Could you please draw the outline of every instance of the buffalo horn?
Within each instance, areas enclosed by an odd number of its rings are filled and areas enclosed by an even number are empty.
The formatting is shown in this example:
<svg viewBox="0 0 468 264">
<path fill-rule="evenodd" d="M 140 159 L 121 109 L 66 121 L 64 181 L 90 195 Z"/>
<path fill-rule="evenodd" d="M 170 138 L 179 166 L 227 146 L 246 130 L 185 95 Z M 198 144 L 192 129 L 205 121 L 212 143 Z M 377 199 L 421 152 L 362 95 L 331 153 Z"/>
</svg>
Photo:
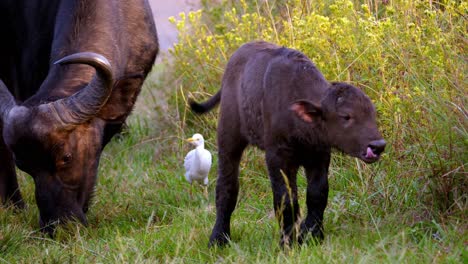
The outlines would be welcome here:
<svg viewBox="0 0 468 264">
<path fill-rule="evenodd" d="M 1 120 L 0 124 L 5 122 L 8 114 L 12 108 L 16 106 L 16 103 L 14 98 L 7 88 L 5 84 L 0 79 L 0 116 Z"/>
<path fill-rule="evenodd" d="M 110 63 L 104 56 L 91 52 L 82 52 L 67 56 L 53 63 L 62 65 L 67 64 L 86 64 L 95 68 L 96 74 L 91 82 L 84 88 L 69 97 L 58 100 L 52 103 L 52 104 L 63 123 L 70 124 L 79 124 L 87 121 L 94 117 L 107 101 L 112 91 L 113 81 L 112 69 Z"/>
</svg>

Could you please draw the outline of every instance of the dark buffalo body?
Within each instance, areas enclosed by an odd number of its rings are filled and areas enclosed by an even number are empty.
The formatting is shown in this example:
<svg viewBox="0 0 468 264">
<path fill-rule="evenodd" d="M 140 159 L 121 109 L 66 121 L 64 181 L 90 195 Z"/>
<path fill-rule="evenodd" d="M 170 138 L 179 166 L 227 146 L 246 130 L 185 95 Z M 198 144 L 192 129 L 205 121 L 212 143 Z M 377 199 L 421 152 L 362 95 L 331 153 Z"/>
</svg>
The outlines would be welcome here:
<svg viewBox="0 0 468 264">
<path fill-rule="evenodd" d="M 113 1 L 109 0 L 33 0 L 29 1 L 3 0 L 0 4 L 0 81 L 0 123 L 3 135 L 0 139 L 0 196 L 4 203 L 11 203 L 19 207 L 24 205 L 18 187 L 15 171 L 15 164 L 34 178 L 36 198 L 40 213 L 40 224 L 51 232 L 54 222 L 75 218 L 86 224 L 86 213 L 95 184 L 99 158 L 104 147 L 114 134 L 118 132 L 132 109 L 143 82 L 151 68 L 158 52 L 157 36 L 150 6 L 146 0 Z"/>
<path fill-rule="evenodd" d="M 219 165 L 216 189 L 216 200 L 217 218 L 209 243 L 225 244 L 230 236 L 230 218 L 236 204 L 239 188 L 239 164 L 243 151 L 247 145 L 254 145 L 264 150 L 274 198 L 274 208 L 279 219 L 282 232 L 282 243 L 289 243 L 294 233 L 294 226 L 300 214 L 297 197 L 296 175 L 299 167 L 304 167 L 308 183 L 307 190 L 307 216 L 300 225 L 301 232 L 297 234 L 300 243 L 308 233 L 320 240 L 323 236 L 322 221 L 328 195 L 328 170 L 332 147 L 370 163 L 378 159 L 385 146 L 385 142 L 377 129 L 375 108 L 368 97 L 360 90 L 349 84 L 339 82 L 329 83 L 311 61 L 303 54 L 298 51 L 263 42 L 252 42 L 244 45 L 235 52 L 229 61 L 223 77 L 221 90 L 205 103 L 199 104 L 192 101 L 191 106 L 195 112 L 204 113 L 220 102 L 220 114 L 218 126 L 218 139 Z"/>
</svg>

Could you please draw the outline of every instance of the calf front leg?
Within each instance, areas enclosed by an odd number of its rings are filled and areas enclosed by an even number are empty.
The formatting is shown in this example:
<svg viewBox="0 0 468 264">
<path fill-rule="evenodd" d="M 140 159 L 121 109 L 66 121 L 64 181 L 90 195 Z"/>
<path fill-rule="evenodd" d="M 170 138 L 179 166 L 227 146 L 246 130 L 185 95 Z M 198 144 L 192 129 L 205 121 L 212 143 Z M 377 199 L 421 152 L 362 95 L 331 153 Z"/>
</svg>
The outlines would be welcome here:
<svg viewBox="0 0 468 264">
<path fill-rule="evenodd" d="M 9 204 L 13 204 L 16 208 L 22 208 L 25 206 L 19 189 L 15 168 L 15 164 L 13 160 L 12 154 L 6 146 L 1 135 L 1 127 L 0 129 L 0 198 L 5 205 Z"/>
<path fill-rule="evenodd" d="M 275 212 L 279 222 L 281 231 L 281 246 L 288 245 L 294 241 L 295 235 L 295 224 L 300 215 L 300 211 L 298 203 L 296 177 L 299 165 L 294 162 L 292 156 L 278 149 L 275 149 L 266 151 L 266 160 L 273 193 L 274 206 Z"/>
<path fill-rule="evenodd" d="M 323 215 L 327 204 L 329 187 L 328 184 L 328 171 L 330 160 L 330 152 L 327 151 L 316 155 L 306 164 L 304 166 L 307 179 L 307 196 L 306 201 L 308 213 L 305 219 L 301 224 L 301 233 L 299 237 L 299 243 L 303 242 L 309 234 L 315 239 L 320 241 L 324 239 L 323 230 Z"/>
</svg>

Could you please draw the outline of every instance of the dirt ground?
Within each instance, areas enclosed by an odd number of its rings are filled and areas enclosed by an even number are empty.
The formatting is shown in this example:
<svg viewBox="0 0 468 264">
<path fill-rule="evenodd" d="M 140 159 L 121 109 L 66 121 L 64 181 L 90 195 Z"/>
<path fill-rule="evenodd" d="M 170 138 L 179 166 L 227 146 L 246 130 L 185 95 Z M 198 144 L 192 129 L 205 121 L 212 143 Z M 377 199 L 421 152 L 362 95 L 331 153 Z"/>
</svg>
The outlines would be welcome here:
<svg viewBox="0 0 468 264">
<path fill-rule="evenodd" d="M 177 32 L 175 26 L 169 23 L 168 18 L 172 16 L 178 18 L 180 12 L 187 12 L 197 10 L 199 6 L 199 0 L 149 0 L 153 11 L 153 15 L 155 19 L 161 51 L 165 51 L 173 45 L 177 40 Z"/>
</svg>

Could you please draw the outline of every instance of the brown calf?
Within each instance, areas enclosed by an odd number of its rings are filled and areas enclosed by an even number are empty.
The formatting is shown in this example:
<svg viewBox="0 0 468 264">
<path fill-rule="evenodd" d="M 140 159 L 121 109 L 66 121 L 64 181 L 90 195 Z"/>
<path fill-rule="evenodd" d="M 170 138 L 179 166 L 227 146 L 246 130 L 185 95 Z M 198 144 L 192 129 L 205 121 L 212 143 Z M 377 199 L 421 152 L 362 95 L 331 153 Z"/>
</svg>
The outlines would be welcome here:
<svg viewBox="0 0 468 264">
<path fill-rule="evenodd" d="M 370 100 L 362 91 L 351 85 L 344 83 L 329 83 L 311 61 L 303 54 L 298 51 L 263 42 L 253 42 L 244 45 L 235 52 L 229 61 L 223 78 L 221 90 L 206 102 L 201 104 L 190 102 L 194 112 L 205 113 L 221 102 L 218 130 L 219 170 L 216 189 L 216 200 L 217 218 L 210 240 L 210 245 L 227 243 L 230 237 L 230 218 L 236 204 L 239 188 L 239 164 L 243 151 L 247 145 L 254 145 L 266 151 L 266 161 L 274 197 L 274 207 L 279 219 L 282 232 L 281 244 L 290 243 L 294 230 L 294 226 L 300 213 L 297 198 L 296 174 L 300 166 L 304 167 L 308 182 L 307 191 L 307 216 L 300 226 L 299 242 L 302 242 L 307 234 L 319 239 L 323 239 L 323 214 L 327 203 L 328 189 L 328 169 L 330 161 L 331 148 L 335 148 L 369 163 L 377 161 L 384 149 L 386 144 L 377 128 L 375 108 Z"/>
</svg>

